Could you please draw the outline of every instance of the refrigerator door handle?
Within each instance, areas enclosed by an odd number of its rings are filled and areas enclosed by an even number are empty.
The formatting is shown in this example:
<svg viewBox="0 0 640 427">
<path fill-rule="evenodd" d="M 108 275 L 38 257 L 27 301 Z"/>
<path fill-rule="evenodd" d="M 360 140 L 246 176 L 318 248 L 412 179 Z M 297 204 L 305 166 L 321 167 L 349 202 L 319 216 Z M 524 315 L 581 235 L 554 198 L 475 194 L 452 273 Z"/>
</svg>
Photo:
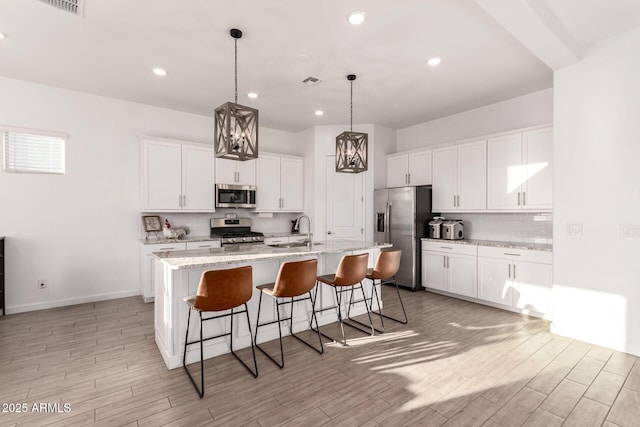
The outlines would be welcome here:
<svg viewBox="0 0 640 427">
<path fill-rule="evenodd" d="M 391 236 L 390 223 L 391 203 L 387 201 L 386 205 L 385 214 L 385 237 L 386 243 L 391 243 Z"/>
</svg>

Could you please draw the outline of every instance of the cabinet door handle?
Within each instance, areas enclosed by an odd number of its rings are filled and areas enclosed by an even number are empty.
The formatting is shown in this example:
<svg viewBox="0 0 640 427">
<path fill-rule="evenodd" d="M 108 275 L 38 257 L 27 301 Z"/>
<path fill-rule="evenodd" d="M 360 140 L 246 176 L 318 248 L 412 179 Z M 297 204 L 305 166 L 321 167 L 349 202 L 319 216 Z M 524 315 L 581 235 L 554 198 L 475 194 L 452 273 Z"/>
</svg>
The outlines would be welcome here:
<svg viewBox="0 0 640 427">
<path fill-rule="evenodd" d="M 508 278 L 511 278 L 511 264 L 509 264 L 508 267 Z"/>
<path fill-rule="evenodd" d="M 518 206 L 521 206 L 521 192 L 518 192 Z"/>
<path fill-rule="evenodd" d="M 513 279 L 516 279 L 516 266 L 514 263 L 513 268 Z"/>
<path fill-rule="evenodd" d="M 284 198 L 281 198 L 281 206 L 279 207 L 284 208 Z"/>
<path fill-rule="evenodd" d="M 174 248 L 172 247 L 167 247 L 163 248 L 158 248 L 161 250 L 174 250 Z"/>
<path fill-rule="evenodd" d="M 523 192 L 522 195 L 522 204 L 523 206 L 527 203 L 525 201 L 526 199 L 526 192 Z"/>
<path fill-rule="evenodd" d="M 412 174 L 408 173 L 408 182 L 406 183 L 410 184 L 411 180 L 411 175 Z"/>
</svg>

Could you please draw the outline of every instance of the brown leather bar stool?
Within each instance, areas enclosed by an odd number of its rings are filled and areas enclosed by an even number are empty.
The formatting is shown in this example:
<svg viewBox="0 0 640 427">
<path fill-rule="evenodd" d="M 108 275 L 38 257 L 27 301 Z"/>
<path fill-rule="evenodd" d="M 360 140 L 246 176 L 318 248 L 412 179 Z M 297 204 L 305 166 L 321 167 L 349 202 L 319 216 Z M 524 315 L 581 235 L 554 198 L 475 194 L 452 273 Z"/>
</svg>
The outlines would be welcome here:
<svg viewBox="0 0 640 427">
<path fill-rule="evenodd" d="M 318 310 L 316 311 L 323 311 L 336 308 L 341 329 L 343 346 L 347 346 L 346 338 L 344 332 L 344 324 L 367 334 L 374 335 L 375 331 L 371 319 L 369 308 L 365 300 L 365 306 L 369 320 L 371 329 L 371 333 L 345 321 L 348 320 L 361 324 L 348 316 L 344 319 L 341 312 L 343 292 L 351 291 L 353 296 L 353 291 L 357 289 L 361 290 L 364 299 L 366 300 L 366 296 L 363 288 L 362 283 L 366 276 L 368 260 L 368 253 L 363 254 L 343 256 L 340 262 L 336 273 L 328 275 L 318 276 L 317 280 L 332 287 L 336 296 L 337 305 Z M 326 338 L 337 341 L 331 337 L 322 333 Z M 313 300 L 317 300 L 317 294 L 318 288 L 315 289 L 316 296 Z M 353 303 L 352 297 L 348 307 Z"/>
<path fill-rule="evenodd" d="M 230 335 L 230 351 L 236 358 L 254 377 L 258 376 L 257 364 L 247 305 L 247 301 L 251 298 L 253 289 L 252 282 L 252 266 L 247 266 L 230 269 L 206 271 L 202 274 L 196 295 L 183 298 L 189 306 L 189 311 L 183 358 L 183 367 L 201 399 L 204 395 L 204 372 L 203 341 Z M 233 351 L 233 324 L 234 314 L 246 313 L 250 336 L 253 356 L 254 371 Z M 200 363 L 201 383 L 200 390 L 186 366 L 187 345 L 200 343 Z M 231 323 L 230 332 L 221 334 L 203 339 L 203 322 L 221 318 L 231 316 Z M 189 325 L 192 311 L 197 311 L 200 319 L 200 340 L 188 342 Z M 229 313 L 202 319 L 203 312 L 217 312 L 231 310 Z M 234 312 L 234 308 L 244 305 L 244 310 Z"/>
<path fill-rule="evenodd" d="M 408 324 L 407 314 L 403 304 L 399 288 L 395 276 L 400 268 L 401 250 L 392 250 L 390 251 L 381 251 L 377 257 L 375 267 L 367 270 L 366 278 L 372 280 L 373 291 L 370 301 L 370 311 L 374 312 L 372 308 L 373 298 L 375 296 L 378 306 L 378 312 L 383 330 L 377 332 L 384 332 L 384 328 L 383 317 L 403 324 Z M 398 297 L 404 316 L 404 320 L 400 320 L 396 318 L 383 314 L 381 309 L 380 300 L 376 288 L 376 280 L 380 280 L 380 284 L 389 284 L 393 283 L 395 285 Z"/>
<path fill-rule="evenodd" d="M 280 306 L 289 303 L 289 301 L 278 301 L 278 299 L 290 299 L 290 306 L 289 329 L 292 336 L 319 353 L 323 354 L 323 345 L 315 312 L 314 302 L 311 292 L 316 283 L 317 269 L 317 258 L 303 261 L 282 263 L 279 270 L 275 283 L 264 284 L 256 287 L 261 292 L 254 340 L 256 347 L 278 366 L 282 369 L 284 365 L 284 356 L 281 325 L 282 319 L 280 315 Z M 320 345 L 320 350 L 293 333 L 293 312 L 294 302 L 311 300 L 312 314 L 310 325 L 313 329 L 312 323 L 315 319 Z M 281 362 L 277 361 L 262 348 L 258 344 L 257 340 L 259 327 L 278 323 L 280 346 Z M 274 297 L 276 305 L 277 320 L 261 323 L 259 321 L 262 298 L 264 294 Z M 305 294 L 309 295 L 301 298 Z"/>
</svg>

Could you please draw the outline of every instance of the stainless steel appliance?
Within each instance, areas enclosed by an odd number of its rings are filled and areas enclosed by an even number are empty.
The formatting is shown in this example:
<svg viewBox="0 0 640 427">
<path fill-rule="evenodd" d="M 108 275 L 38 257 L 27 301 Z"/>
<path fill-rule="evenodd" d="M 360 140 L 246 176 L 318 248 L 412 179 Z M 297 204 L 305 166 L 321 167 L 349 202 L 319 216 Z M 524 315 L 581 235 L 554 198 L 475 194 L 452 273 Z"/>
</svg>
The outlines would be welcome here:
<svg viewBox="0 0 640 427">
<path fill-rule="evenodd" d="M 216 207 L 227 208 L 231 207 L 242 208 L 256 208 L 256 186 L 220 184 L 216 184 L 215 188 L 216 202 Z"/>
<path fill-rule="evenodd" d="M 442 238 L 442 225 L 444 218 L 440 217 L 435 217 L 428 223 L 429 229 L 429 237 L 431 238 L 438 239 Z"/>
<path fill-rule="evenodd" d="M 374 194 L 375 229 L 374 238 L 375 242 L 385 242 L 392 243 L 394 248 L 401 249 L 402 253 L 400 268 L 396 276 L 397 281 L 399 285 L 414 290 L 421 288 L 421 250 L 420 239 L 427 236 L 428 223 L 433 217 L 431 210 L 432 191 L 430 185 L 421 187 L 406 187 L 376 190 Z"/>
<path fill-rule="evenodd" d="M 463 224 L 461 220 L 445 220 L 442 225 L 442 238 L 448 240 L 459 240 L 464 238 L 463 228 Z"/>
<path fill-rule="evenodd" d="M 251 231 L 251 219 L 247 218 L 210 218 L 210 233 L 211 237 L 217 237 L 221 239 L 221 245 L 255 243 L 264 243 L 264 237 L 263 233 Z"/>
</svg>

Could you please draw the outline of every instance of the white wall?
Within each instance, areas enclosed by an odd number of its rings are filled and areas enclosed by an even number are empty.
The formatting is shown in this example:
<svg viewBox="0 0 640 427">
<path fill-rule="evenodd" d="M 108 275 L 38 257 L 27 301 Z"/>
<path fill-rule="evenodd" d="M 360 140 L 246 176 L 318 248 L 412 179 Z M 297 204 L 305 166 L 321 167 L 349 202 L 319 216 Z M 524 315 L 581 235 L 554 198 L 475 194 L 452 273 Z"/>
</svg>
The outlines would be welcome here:
<svg viewBox="0 0 640 427">
<path fill-rule="evenodd" d="M 609 40 L 591 50 L 580 63 L 555 72 L 554 139 L 554 312 L 553 332 L 635 354 L 640 354 L 640 239 L 622 237 L 622 224 L 640 224 L 640 81 L 640 28 Z M 583 236 L 574 237 L 567 234 L 567 224 L 582 223 Z"/>
<path fill-rule="evenodd" d="M 382 189 L 387 187 L 387 168 L 386 155 L 396 152 L 397 138 L 397 132 L 393 129 L 388 128 L 378 125 L 374 125 L 374 129 L 375 143 L 373 147 L 374 158 L 372 162 L 374 175 L 374 189 Z"/>
<path fill-rule="evenodd" d="M 66 157 L 67 173 L 63 176 L 0 173 L 0 235 L 6 235 L 6 292 L 8 313 L 92 300 L 136 294 L 138 287 L 138 240 L 140 229 L 139 198 L 140 170 L 138 135 L 144 134 L 211 144 L 213 137 L 213 118 L 179 112 L 10 79 L 0 78 L 0 93 L 4 102 L 0 103 L 0 125 L 5 125 L 65 132 L 69 134 Z M 295 154 L 295 141 L 292 133 L 260 128 L 260 150 L 282 153 Z M 50 286 L 45 290 L 37 289 L 38 279 L 46 279 Z"/>
<path fill-rule="evenodd" d="M 397 131 L 397 152 L 404 151 L 477 137 L 522 128 L 538 125 L 552 123 L 553 119 L 553 89 L 547 89 L 461 113 L 430 121 L 402 129 Z"/>
</svg>

